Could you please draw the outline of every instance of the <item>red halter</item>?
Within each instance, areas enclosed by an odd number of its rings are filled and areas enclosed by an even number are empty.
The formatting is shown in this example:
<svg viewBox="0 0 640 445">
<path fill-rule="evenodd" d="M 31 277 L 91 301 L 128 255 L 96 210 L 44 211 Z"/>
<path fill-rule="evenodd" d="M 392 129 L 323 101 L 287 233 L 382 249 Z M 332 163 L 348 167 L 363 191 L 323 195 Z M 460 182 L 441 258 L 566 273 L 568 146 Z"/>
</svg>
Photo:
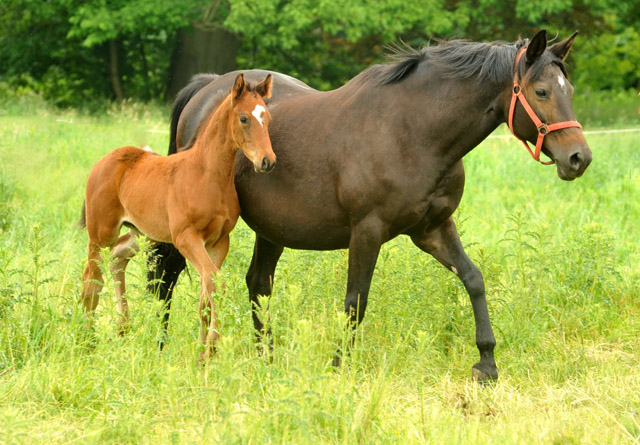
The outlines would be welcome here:
<svg viewBox="0 0 640 445">
<path fill-rule="evenodd" d="M 540 161 L 540 155 L 545 135 L 553 131 L 574 127 L 582 129 L 582 126 L 576 121 L 567 121 L 548 125 L 542 122 L 531 107 L 522 92 L 518 76 L 518 65 L 521 57 L 527 48 L 523 47 L 518 53 L 515 60 L 513 90 L 508 119 L 508 124 L 510 129 L 515 137 L 522 141 L 525 147 L 531 155 L 533 159 L 545 165 L 549 165 L 554 163 L 554 161 L 544 162 Z M 513 128 L 513 120 L 516 103 L 518 99 L 531 119 L 538 129 L 538 135 L 535 148 L 535 152 L 531 150 L 526 140 L 517 136 Z"/>
</svg>

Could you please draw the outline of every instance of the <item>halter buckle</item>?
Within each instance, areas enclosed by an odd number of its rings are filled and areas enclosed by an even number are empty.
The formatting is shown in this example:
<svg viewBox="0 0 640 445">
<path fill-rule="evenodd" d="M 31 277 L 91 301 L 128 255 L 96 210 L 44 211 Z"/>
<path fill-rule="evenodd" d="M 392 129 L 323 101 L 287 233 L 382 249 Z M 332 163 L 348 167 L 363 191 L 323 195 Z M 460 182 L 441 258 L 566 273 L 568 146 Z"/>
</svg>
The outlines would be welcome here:
<svg viewBox="0 0 640 445">
<path fill-rule="evenodd" d="M 513 89 L 513 93 L 517 95 L 518 94 L 520 93 L 521 89 L 522 88 L 518 85 L 514 85 Z"/>
<path fill-rule="evenodd" d="M 538 127 L 538 132 L 543 135 L 546 135 L 548 132 L 548 128 L 547 124 L 543 123 Z"/>
</svg>

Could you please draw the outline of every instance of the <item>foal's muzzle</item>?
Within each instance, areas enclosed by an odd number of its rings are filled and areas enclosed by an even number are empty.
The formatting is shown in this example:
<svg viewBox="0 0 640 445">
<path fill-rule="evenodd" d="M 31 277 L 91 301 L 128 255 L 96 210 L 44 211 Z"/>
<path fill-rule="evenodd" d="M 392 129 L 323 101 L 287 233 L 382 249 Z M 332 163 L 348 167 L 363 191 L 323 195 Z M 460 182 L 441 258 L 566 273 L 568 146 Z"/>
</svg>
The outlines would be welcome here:
<svg viewBox="0 0 640 445">
<path fill-rule="evenodd" d="M 276 161 L 275 156 L 273 160 L 274 161 L 270 161 L 268 157 L 266 156 L 264 157 L 263 157 L 259 167 L 255 164 L 254 163 L 254 168 L 257 172 L 261 173 L 270 172 L 275 167 Z"/>
</svg>

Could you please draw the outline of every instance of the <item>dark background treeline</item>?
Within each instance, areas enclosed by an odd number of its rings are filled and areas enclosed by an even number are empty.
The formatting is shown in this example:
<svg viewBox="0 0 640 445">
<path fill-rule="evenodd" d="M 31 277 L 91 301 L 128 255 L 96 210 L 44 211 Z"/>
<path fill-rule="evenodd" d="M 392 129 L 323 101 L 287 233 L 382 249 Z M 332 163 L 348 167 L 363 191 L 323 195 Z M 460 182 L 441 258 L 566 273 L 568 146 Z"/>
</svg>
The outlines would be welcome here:
<svg viewBox="0 0 640 445">
<path fill-rule="evenodd" d="M 58 106 L 76 106 L 107 99 L 168 100 L 197 72 L 224 72 L 237 68 L 267 68 L 293 75 L 322 90 L 339 86 L 370 64 L 385 61 L 385 45 L 403 40 L 416 48 L 436 39 L 462 38 L 481 41 L 500 40 L 513 41 L 520 37 L 530 37 L 537 29 L 546 28 L 551 36 L 565 37 L 577 29 L 581 34 L 568 61 L 573 83 L 581 94 L 604 90 L 621 91 L 640 87 L 640 2 L 636 0 L 547 0 L 543 2 L 492 0 L 194 0 L 3 0 L 0 4 L 0 94 L 7 96 L 35 93 Z"/>
</svg>

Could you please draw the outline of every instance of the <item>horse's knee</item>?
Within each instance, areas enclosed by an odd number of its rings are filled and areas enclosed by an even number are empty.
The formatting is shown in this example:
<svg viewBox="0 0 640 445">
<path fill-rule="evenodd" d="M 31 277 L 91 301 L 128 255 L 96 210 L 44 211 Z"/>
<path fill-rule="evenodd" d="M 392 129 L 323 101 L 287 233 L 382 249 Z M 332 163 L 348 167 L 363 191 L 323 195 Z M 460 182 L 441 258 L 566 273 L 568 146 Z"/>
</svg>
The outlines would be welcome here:
<svg viewBox="0 0 640 445">
<path fill-rule="evenodd" d="M 473 264 L 466 273 L 462 276 L 460 278 L 464 285 L 470 297 L 473 298 L 483 297 L 485 292 L 485 286 L 483 276 L 479 269 Z"/>
<path fill-rule="evenodd" d="M 199 310 L 200 318 L 203 320 L 209 320 L 212 309 L 212 304 L 210 303 L 210 299 L 211 298 L 206 295 L 202 295 L 200 299 L 199 306 Z"/>
<path fill-rule="evenodd" d="M 270 295 L 271 291 L 272 275 L 265 273 L 260 273 L 259 268 L 251 266 L 245 278 L 248 290 L 251 296 L 264 295 Z"/>
</svg>

